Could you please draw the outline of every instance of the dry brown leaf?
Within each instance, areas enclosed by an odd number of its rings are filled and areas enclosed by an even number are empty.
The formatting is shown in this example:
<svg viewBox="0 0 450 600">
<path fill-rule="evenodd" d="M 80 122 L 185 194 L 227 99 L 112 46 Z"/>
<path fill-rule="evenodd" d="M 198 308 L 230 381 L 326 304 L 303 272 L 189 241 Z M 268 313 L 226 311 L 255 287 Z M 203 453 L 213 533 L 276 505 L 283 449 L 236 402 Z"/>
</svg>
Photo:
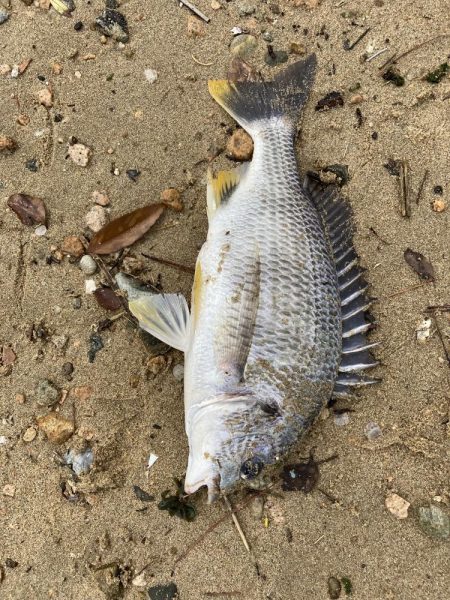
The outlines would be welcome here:
<svg viewBox="0 0 450 600">
<path fill-rule="evenodd" d="M 420 253 L 416 252 L 409 248 L 404 251 L 404 256 L 405 260 L 412 269 L 418 274 L 420 278 L 429 281 L 434 281 L 435 278 L 434 269 L 431 263 Z"/>
<path fill-rule="evenodd" d="M 137 209 L 118 218 L 113 220 L 96 233 L 89 244 L 88 251 L 91 254 L 107 254 L 115 252 L 131 245 L 143 236 L 158 219 L 164 210 L 165 206 L 161 203 L 157 203 Z"/>
<path fill-rule="evenodd" d="M 24 194 L 13 194 L 9 198 L 7 203 L 10 209 L 14 211 L 22 223 L 28 226 L 31 226 L 37 224 L 46 224 L 46 210 L 44 202 L 39 198 L 34 197 Z"/>
</svg>

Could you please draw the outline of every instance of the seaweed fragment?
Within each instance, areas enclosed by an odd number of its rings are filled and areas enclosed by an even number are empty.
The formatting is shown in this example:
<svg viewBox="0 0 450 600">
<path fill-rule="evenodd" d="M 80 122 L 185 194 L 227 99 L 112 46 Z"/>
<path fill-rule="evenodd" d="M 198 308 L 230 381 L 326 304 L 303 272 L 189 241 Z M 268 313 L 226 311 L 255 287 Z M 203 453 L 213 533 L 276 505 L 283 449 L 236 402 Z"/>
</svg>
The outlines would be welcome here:
<svg viewBox="0 0 450 600">
<path fill-rule="evenodd" d="M 395 86 L 400 87 L 401 87 L 405 84 L 405 80 L 398 70 L 392 67 L 389 67 L 382 75 L 382 76 L 385 81 L 392 82 Z"/>
<path fill-rule="evenodd" d="M 195 519 L 197 512 L 195 506 L 186 501 L 186 495 L 184 489 L 184 480 L 180 480 L 174 477 L 174 481 L 177 489 L 175 494 L 169 496 L 170 492 L 167 490 L 161 493 L 161 500 L 158 504 L 158 509 L 168 511 L 170 516 L 176 516 L 191 523 Z"/>
<path fill-rule="evenodd" d="M 450 69 L 450 65 L 446 62 L 438 66 L 435 70 L 431 71 L 426 75 L 424 79 L 430 83 L 436 84 L 440 82 Z"/>
</svg>

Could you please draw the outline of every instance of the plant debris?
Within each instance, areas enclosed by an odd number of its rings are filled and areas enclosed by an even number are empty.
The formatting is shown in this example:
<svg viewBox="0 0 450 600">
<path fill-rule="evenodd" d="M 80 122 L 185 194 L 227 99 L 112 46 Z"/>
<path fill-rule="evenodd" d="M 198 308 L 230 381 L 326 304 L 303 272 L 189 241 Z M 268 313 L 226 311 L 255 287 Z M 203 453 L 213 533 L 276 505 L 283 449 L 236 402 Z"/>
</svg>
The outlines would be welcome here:
<svg viewBox="0 0 450 600">
<path fill-rule="evenodd" d="M 142 237 L 158 219 L 161 215 L 165 207 L 163 203 L 157 203 L 137 209 L 118 218 L 112 221 L 95 234 L 90 243 L 88 249 L 89 254 L 108 254 L 122 249 L 131 245 Z"/>
<path fill-rule="evenodd" d="M 15 140 L 11 137 L 2 135 L 0 135 L 0 152 L 5 150 L 11 152 L 12 152 L 17 148 L 17 144 Z"/>
<path fill-rule="evenodd" d="M 94 332 L 90 335 L 89 342 L 88 359 L 90 363 L 94 362 L 96 355 L 104 346 L 103 340 L 99 334 Z"/>
<path fill-rule="evenodd" d="M 42 199 L 24 194 L 20 193 L 18 194 L 14 194 L 10 196 L 7 203 L 9 208 L 14 211 L 24 225 L 31 226 L 41 224 L 46 224 L 46 218 L 47 218 L 45 205 Z"/>
<path fill-rule="evenodd" d="M 96 18 L 95 23 L 98 30 L 103 34 L 119 42 L 126 43 L 129 39 L 129 33 L 127 21 L 124 15 L 118 11 L 107 8 L 101 15 Z"/>
<path fill-rule="evenodd" d="M 328 594 L 330 599 L 333 600 L 337 600 L 339 599 L 341 594 L 342 588 L 341 582 L 336 577 L 332 576 L 328 578 Z"/>
<path fill-rule="evenodd" d="M 317 111 L 324 111 L 344 106 L 344 101 L 343 97 L 341 93 L 337 91 L 334 91 L 329 93 L 323 98 L 317 102 L 315 109 Z"/>
<path fill-rule="evenodd" d="M 117 296 L 113 289 L 106 287 L 102 287 L 96 289 L 93 294 L 98 304 L 103 308 L 109 311 L 115 311 L 123 307 L 121 299 Z"/>
<path fill-rule="evenodd" d="M 302 491 L 306 494 L 311 492 L 318 484 L 320 477 L 319 465 L 326 462 L 336 459 L 338 455 L 334 455 L 326 459 L 316 461 L 314 457 L 314 449 L 311 449 L 309 458 L 304 462 L 287 465 L 284 467 L 281 476 L 283 481 L 282 485 L 282 489 L 286 491 Z"/>
<path fill-rule="evenodd" d="M 228 70 L 227 79 L 234 82 L 243 82 L 248 81 L 252 82 L 258 81 L 258 76 L 256 70 L 242 59 L 238 57 L 234 57 L 231 62 Z"/>
<path fill-rule="evenodd" d="M 385 81 L 393 83 L 394 85 L 398 87 L 402 87 L 405 83 L 405 79 L 404 78 L 396 68 L 390 67 L 382 74 L 382 76 Z"/>
<path fill-rule="evenodd" d="M 387 163 L 383 165 L 386 168 L 390 175 L 399 177 L 400 175 L 400 170 L 401 162 L 400 160 L 388 159 Z"/>
<path fill-rule="evenodd" d="M 155 500 L 154 496 L 149 494 L 138 486 L 134 484 L 133 489 L 133 490 L 137 498 L 142 502 L 150 502 Z"/>
<path fill-rule="evenodd" d="M 411 249 L 407 248 L 404 252 L 404 256 L 405 260 L 410 267 L 418 274 L 420 278 L 426 281 L 434 281 L 435 277 L 434 269 L 432 265 L 422 254 Z"/>
<path fill-rule="evenodd" d="M 435 84 L 439 83 L 444 77 L 450 69 L 450 65 L 446 62 L 440 65 L 439 67 L 432 71 L 427 74 L 424 79 L 429 82 Z"/>
<path fill-rule="evenodd" d="M 349 175 L 348 166 L 343 164 L 333 164 L 322 168 L 322 171 L 326 173 L 332 173 L 336 175 L 337 179 L 337 184 L 341 187 L 348 183 L 349 179 L 350 179 Z"/>
<path fill-rule="evenodd" d="M 49 0 L 54 9 L 60 14 L 64 16 L 69 16 L 75 9 L 75 5 L 74 0 Z"/>
<path fill-rule="evenodd" d="M 162 499 L 158 504 L 158 509 L 168 511 L 170 516 L 176 516 L 181 519 L 191 522 L 195 519 L 197 512 L 195 507 L 185 499 L 184 482 L 185 481 L 174 478 L 177 489 L 175 495 L 169 495 L 170 491 L 164 491 L 161 495 Z"/>
<path fill-rule="evenodd" d="M 351 580 L 347 577 L 342 577 L 341 580 L 343 586 L 345 591 L 346 595 L 351 595 L 353 586 Z"/>
</svg>

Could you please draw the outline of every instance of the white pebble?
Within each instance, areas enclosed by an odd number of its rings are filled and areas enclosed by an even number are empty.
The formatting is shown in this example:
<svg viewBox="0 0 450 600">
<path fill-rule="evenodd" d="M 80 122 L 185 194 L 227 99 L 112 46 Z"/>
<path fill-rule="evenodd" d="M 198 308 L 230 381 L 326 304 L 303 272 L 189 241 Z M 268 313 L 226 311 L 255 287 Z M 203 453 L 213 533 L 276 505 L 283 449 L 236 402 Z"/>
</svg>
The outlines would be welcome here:
<svg viewBox="0 0 450 600">
<path fill-rule="evenodd" d="M 150 84 L 152 84 L 157 80 L 158 76 L 157 72 L 154 70 L 150 68 L 144 70 L 144 74 L 147 80 Z"/>
<path fill-rule="evenodd" d="M 183 380 L 184 376 L 184 365 L 182 364 L 178 364 L 174 366 L 173 371 L 173 375 L 176 380 L 181 382 Z"/>
<path fill-rule="evenodd" d="M 366 438 L 370 441 L 372 441 L 382 436 L 382 431 L 378 424 L 374 422 L 370 422 L 366 425 L 365 430 L 365 434 Z"/>
<path fill-rule="evenodd" d="M 147 469 L 150 469 L 155 463 L 158 459 L 158 456 L 152 453 L 151 453 L 148 460 Z"/>
<path fill-rule="evenodd" d="M 343 426 L 347 425 L 350 421 L 350 417 L 348 412 L 342 412 L 344 413 L 336 414 L 334 416 L 334 422 L 336 426 Z"/>
<path fill-rule="evenodd" d="M 106 224 L 107 220 L 107 214 L 104 208 L 99 205 L 94 205 L 89 211 L 86 215 L 85 220 L 87 225 L 93 232 L 97 232 Z"/>
<path fill-rule="evenodd" d="M 11 71 L 11 78 L 18 78 L 19 74 L 19 69 L 18 65 L 14 65 Z"/>
<path fill-rule="evenodd" d="M 92 150 L 88 147 L 83 144 L 76 143 L 68 145 L 68 154 L 69 156 L 75 164 L 81 167 L 86 167 L 88 164 L 92 154 Z"/>
<path fill-rule="evenodd" d="M 85 282 L 85 293 L 88 294 L 93 294 L 97 288 L 96 283 L 94 279 L 87 279 Z"/>
<path fill-rule="evenodd" d="M 6 445 L 8 442 L 8 438 L 5 436 L 0 436 L 0 445 Z"/>
<path fill-rule="evenodd" d="M 92 275 L 96 272 L 97 268 L 97 265 L 94 259 L 89 255 L 84 255 L 81 259 L 79 263 L 79 266 L 82 271 L 87 275 Z"/>
<path fill-rule="evenodd" d="M 35 235 L 39 237 L 46 235 L 47 231 L 47 227 L 44 225 L 39 225 L 35 230 Z"/>
</svg>

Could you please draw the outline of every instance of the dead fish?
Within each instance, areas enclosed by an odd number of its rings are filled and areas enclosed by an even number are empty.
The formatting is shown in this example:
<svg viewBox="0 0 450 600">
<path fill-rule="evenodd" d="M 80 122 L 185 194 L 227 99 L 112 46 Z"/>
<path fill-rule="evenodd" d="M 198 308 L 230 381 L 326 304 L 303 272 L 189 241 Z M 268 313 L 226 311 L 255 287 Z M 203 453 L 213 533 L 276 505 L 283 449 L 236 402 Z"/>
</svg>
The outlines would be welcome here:
<svg viewBox="0 0 450 600">
<path fill-rule="evenodd" d="M 293 64 L 269 82 L 209 81 L 211 95 L 254 139 L 253 161 L 235 169 L 209 176 L 207 193 L 208 235 L 196 262 L 191 308 L 180 294 L 157 295 L 134 292 L 129 299 L 129 307 L 144 330 L 185 353 L 185 425 L 189 443 L 189 457 L 184 491 L 191 493 L 207 485 L 209 502 L 231 489 L 240 481 L 252 482 L 270 465 L 275 464 L 309 428 L 324 405 L 332 398 L 350 395 L 354 389 L 377 381 L 362 376 L 359 371 L 376 366 L 365 334 L 371 326 L 364 316 L 370 302 L 352 242 L 352 212 L 334 187 L 324 188 L 311 178 L 302 183 L 298 171 L 294 145 L 297 117 L 306 103 L 314 79 L 316 59 L 314 55 Z"/>
</svg>

